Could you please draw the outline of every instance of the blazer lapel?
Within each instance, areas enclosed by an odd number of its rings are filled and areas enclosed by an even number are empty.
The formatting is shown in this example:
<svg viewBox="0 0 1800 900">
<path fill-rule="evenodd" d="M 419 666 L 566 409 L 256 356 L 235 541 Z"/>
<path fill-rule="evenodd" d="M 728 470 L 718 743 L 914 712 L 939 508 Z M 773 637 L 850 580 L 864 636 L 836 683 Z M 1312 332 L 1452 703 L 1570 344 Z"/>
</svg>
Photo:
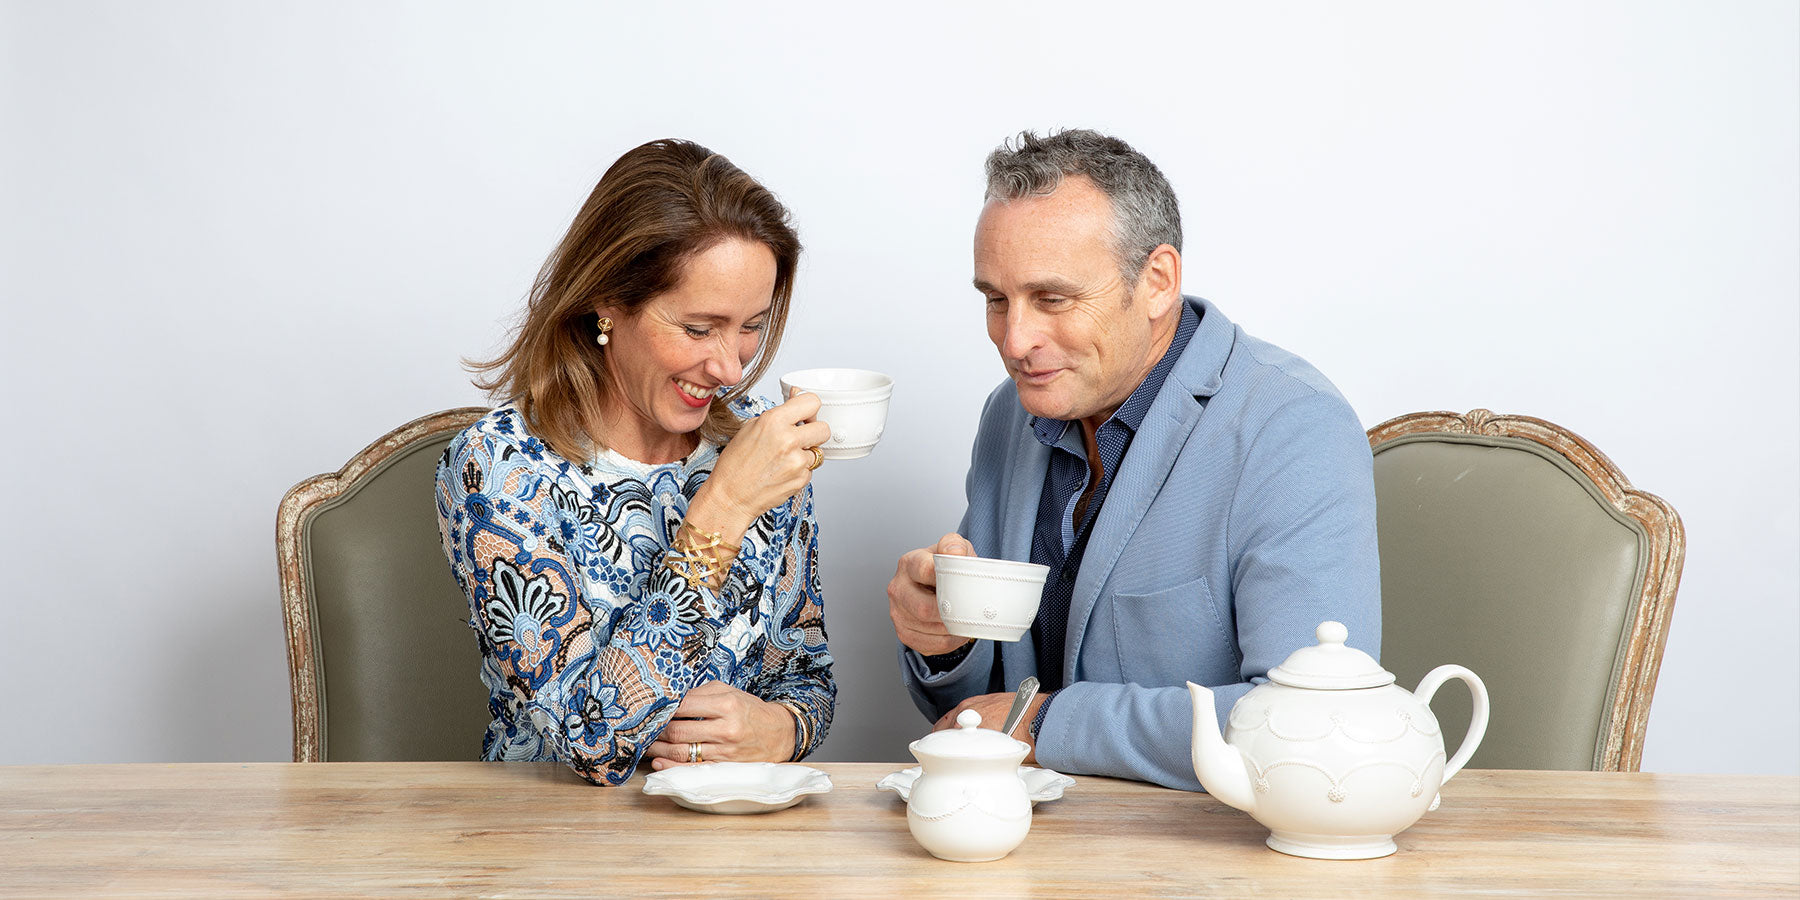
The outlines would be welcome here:
<svg viewBox="0 0 1800 900">
<path fill-rule="evenodd" d="M 1077 665 L 1087 624 L 1112 571 L 1155 496 L 1160 491 L 1183 448 L 1194 433 L 1204 407 L 1204 399 L 1220 390 L 1222 371 L 1235 339 L 1234 327 L 1213 305 L 1193 297 L 1186 300 L 1200 307 L 1203 318 L 1147 414 L 1140 430 L 1134 437 L 1093 526 L 1073 592 L 1065 644 L 1064 670 L 1070 682 L 1082 677 Z M 1039 465 L 1038 481 L 1041 489 L 1042 472 L 1048 463 Z M 1008 518 L 1010 522 L 1032 521 L 1028 518 Z"/>
</svg>

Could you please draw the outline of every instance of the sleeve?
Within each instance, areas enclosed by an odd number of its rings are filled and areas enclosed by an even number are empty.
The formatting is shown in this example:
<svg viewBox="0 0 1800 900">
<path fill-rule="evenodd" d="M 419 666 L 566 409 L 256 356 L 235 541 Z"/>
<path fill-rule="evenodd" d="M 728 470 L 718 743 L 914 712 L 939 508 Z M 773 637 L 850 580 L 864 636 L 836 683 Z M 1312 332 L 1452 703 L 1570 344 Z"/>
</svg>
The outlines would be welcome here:
<svg viewBox="0 0 1800 900">
<path fill-rule="evenodd" d="M 1000 691 L 1001 670 L 998 664 L 999 658 L 992 640 L 974 639 L 968 656 L 946 671 L 934 672 L 920 654 L 903 645 L 899 647 L 900 665 L 904 683 L 917 708 L 928 720 L 935 721 L 967 698 Z"/>
<path fill-rule="evenodd" d="M 795 515 L 780 553 L 771 606 L 773 617 L 765 626 L 767 640 L 761 672 L 749 690 L 762 700 L 784 704 L 794 711 L 798 721 L 795 761 L 815 751 L 825 739 L 834 715 L 837 691 L 823 618 L 823 601 L 817 569 L 818 537 L 811 486 L 789 502 Z"/>
<path fill-rule="evenodd" d="M 1336 620 L 1348 625 L 1352 645 L 1378 657 L 1381 620 L 1372 461 L 1364 431 L 1346 403 L 1331 394 L 1314 394 L 1287 402 L 1265 421 L 1247 451 L 1225 524 L 1228 556 L 1232 559 L 1230 608 L 1241 658 L 1237 682 L 1213 685 L 1216 715 L 1222 728 L 1233 705 L 1297 648 L 1315 643 L 1314 630 L 1321 621 Z M 1077 682 L 1058 692 L 1039 732 L 1038 759 L 1057 770 L 1127 777 L 1190 790 L 1201 789 L 1188 756 L 1193 711 L 1186 687 Z"/>
<path fill-rule="evenodd" d="M 519 441 L 472 429 L 452 443 L 438 469 L 437 503 L 447 559 L 470 604 L 470 619 L 501 705 L 513 711 L 514 723 L 592 783 L 616 785 L 628 779 L 706 663 L 747 579 L 736 561 L 721 593 L 691 583 L 664 564 L 670 551 L 627 546 L 610 528 L 604 516 L 608 491 L 603 486 L 586 498 L 556 476 L 569 464 L 556 460 L 535 437 Z M 648 572 L 633 571 L 633 558 L 647 559 Z M 644 584 L 635 601 L 629 591 L 638 579 Z"/>
</svg>

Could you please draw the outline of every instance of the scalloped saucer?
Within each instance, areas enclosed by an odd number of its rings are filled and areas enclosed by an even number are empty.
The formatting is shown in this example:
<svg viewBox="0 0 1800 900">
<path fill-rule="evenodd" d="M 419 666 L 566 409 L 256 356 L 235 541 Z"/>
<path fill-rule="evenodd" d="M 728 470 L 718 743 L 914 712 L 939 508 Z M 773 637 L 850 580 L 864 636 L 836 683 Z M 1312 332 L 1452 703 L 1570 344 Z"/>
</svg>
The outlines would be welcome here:
<svg viewBox="0 0 1800 900">
<path fill-rule="evenodd" d="M 1074 779 L 1050 769 L 1022 766 L 1017 770 L 1027 789 L 1029 798 L 1034 805 L 1040 802 L 1061 799 L 1065 789 L 1075 784 Z M 881 779 L 876 786 L 879 790 L 893 790 L 904 802 L 909 800 L 912 787 L 922 771 L 921 767 L 915 766 L 892 773 Z"/>
<path fill-rule="evenodd" d="M 812 794 L 829 792 L 833 785 L 823 771 L 795 764 L 716 762 L 676 767 L 648 774 L 643 789 L 645 794 L 671 797 L 678 805 L 698 811 L 727 815 L 765 813 L 791 807 Z"/>
</svg>

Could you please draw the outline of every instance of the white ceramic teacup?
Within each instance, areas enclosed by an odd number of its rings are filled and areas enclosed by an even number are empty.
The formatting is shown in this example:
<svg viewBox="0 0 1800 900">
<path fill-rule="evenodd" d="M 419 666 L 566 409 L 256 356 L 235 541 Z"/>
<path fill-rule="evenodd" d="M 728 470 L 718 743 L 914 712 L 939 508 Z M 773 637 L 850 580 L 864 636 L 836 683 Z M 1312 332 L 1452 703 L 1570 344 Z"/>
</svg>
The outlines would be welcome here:
<svg viewBox="0 0 1800 900">
<path fill-rule="evenodd" d="M 822 403 L 816 419 L 831 426 L 832 436 L 821 448 L 826 459 L 851 459 L 867 456 L 882 436 L 894 379 L 884 374 L 867 370 L 843 368 L 815 368 L 788 373 L 780 378 L 783 397 L 790 397 L 796 389 L 817 395 Z"/>
<path fill-rule="evenodd" d="M 1000 559 L 934 554 L 938 610 L 948 632 L 959 636 L 1007 641 L 1018 641 L 1031 626 L 1038 608 L 1049 569 L 1044 565 Z"/>
</svg>

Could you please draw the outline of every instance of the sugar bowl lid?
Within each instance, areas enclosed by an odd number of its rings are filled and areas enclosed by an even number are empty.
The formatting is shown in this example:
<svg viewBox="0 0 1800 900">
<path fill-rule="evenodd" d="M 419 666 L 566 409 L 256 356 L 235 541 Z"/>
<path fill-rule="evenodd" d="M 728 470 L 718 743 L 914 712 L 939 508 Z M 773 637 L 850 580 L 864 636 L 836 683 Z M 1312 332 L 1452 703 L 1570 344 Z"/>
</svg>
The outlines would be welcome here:
<svg viewBox="0 0 1800 900">
<path fill-rule="evenodd" d="M 956 722 L 959 727 L 932 732 L 913 742 L 909 747 L 916 754 L 922 753 L 945 758 L 974 759 L 999 758 L 1018 755 L 1029 748 L 1026 744 L 996 730 L 980 728 L 981 715 L 973 709 L 966 709 L 958 715 Z"/>
<path fill-rule="evenodd" d="M 1395 676 L 1384 669 L 1365 652 L 1346 646 L 1348 631 L 1344 624 L 1334 621 L 1325 621 L 1314 630 L 1318 645 L 1297 649 L 1280 665 L 1269 671 L 1268 678 L 1275 683 L 1298 688 L 1330 690 L 1342 690 L 1378 687 L 1394 683 Z"/>
</svg>

